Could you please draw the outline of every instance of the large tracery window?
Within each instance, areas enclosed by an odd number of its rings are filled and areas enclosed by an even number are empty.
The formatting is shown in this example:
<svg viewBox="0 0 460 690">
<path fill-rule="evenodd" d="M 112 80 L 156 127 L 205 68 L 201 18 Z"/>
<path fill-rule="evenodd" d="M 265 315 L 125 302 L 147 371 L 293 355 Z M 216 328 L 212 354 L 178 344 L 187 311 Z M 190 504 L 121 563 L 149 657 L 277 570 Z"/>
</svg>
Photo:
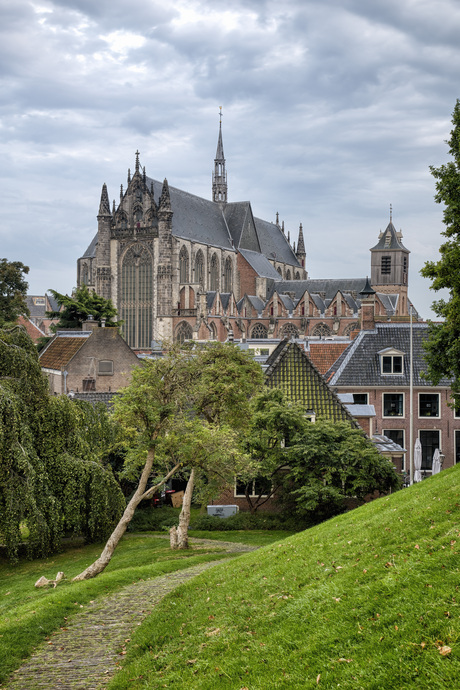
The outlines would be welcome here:
<svg viewBox="0 0 460 690">
<path fill-rule="evenodd" d="M 321 323 L 315 327 L 312 333 L 313 336 L 321 337 L 319 338 L 327 337 L 331 336 L 331 329 L 325 323 Z"/>
<path fill-rule="evenodd" d="M 225 262 L 224 273 L 224 281 L 223 292 L 228 293 L 232 292 L 233 287 L 232 284 L 232 261 L 230 257 L 228 257 Z"/>
<path fill-rule="evenodd" d="M 195 283 L 198 283 L 203 286 L 204 282 L 204 261 L 203 252 L 199 249 L 195 258 Z"/>
<path fill-rule="evenodd" d="M 123 321 L 123 334 L 130 347 L 137 348 L 147 348 L 151 346 L 152 334 L 153 285 L 152 258 L 148 250 L 144 247 L 137 245 L 131 247 L 124 256 L 121 274 L 121 301 L 120 316 Z"/>
<path fill-rule="evenodd" d="M 219 264 L 218 259 L 216 254 L 213 254 L 211 259 L 210 268 L 210 291 L 219 291 Z"/>
<path fill-rule="evenodd" d="M 299 336 L 299 332 L 297 328 L 292 324 L 288 324 L 284 325 L 281 331 L 281 334 L 282 338 L 293 338 L 291 337 L 298 338 Z"/>
<path fill-rule="evenodd" d="M 268 331 L 266 327 L 261 323 L 257 323 L 252 329 L 251 334 L 251 338 L 258 339 L 267 339 L 268 337 Z"/>
<path fill-rule="evenodd" d="M 185 246 L 182 246 L 179 256 L 179 262 L 180 282 L 181 284 L 188 283 L 189 279 L 188 280 L 189 268 L 189 261 L 188 252 Z"/>
<path fill-rule="evenodd" d="M 190 324 L 184 321 L 182 321 L 177 327 L 175 333 L 175 341 L 181 343 L 187 340 L 191 340 L 193 336 L 193 332 L 192 328 Z"/>
</svg>

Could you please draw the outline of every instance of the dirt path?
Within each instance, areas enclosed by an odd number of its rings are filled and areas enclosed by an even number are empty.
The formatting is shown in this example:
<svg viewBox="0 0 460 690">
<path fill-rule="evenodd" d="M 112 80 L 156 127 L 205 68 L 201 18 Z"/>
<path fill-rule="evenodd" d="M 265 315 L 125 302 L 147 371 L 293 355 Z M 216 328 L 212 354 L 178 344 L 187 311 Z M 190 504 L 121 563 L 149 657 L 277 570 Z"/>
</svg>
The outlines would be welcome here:
<svg viewBox="0 0 460 690">
<path fill-rule="evenodd" d="M 14 690 L 33 690 L 43 688 L 65 690 L 90 690 L 104 687 L 116 673 L 122 647 L 128 643 L 131 630 L 143 620 L 163 597 L 181 584 L 223 561 L 215 561 L 198 565 L 148 580 L 137 582 L 85 606 L 81 613 L 72 617 L 66 629 L 61 628 L 52 635 L 48 643 L 40 647 L 13 675 L 5 687 Z M 220 547 L 227 553 L 253 551 L 256 547 L 213 540 L 192 539 L 189 541 L 205 546 Z"/>
</svg>

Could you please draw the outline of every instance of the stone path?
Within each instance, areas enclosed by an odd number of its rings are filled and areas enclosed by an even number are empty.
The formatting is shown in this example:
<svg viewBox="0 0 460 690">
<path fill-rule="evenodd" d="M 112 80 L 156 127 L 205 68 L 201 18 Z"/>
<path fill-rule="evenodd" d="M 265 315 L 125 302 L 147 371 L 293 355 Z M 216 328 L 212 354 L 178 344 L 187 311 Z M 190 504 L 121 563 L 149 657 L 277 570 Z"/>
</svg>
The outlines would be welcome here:
<svg viewBox="0 0 460 690">
<path fill-rule="evenodd" d="M 43 688 L 65 690 L 95 690 L 106 686 L 117 670 L 117 663 L 120 659 L 120 650 L 128 644 L 131 630 L 145 618 L 162 598 L 182 583 L 194 577 L 209 568 L 218 565 L 222 560 L 198 565 L 148 580 L 137 582 L 85 606 L 81 612 L 71 618 L 67 628 L 61 628 L 53 634 L 47 644 L 43 645 L 13 675 L 5 687 L 14 690 L 33 690 Z M 251 551 L 258 547 L 206 539 L 190 539 L 191 543 L 202 544 L 207 547 L 220 547 L 227 553 Z"/>
</svg>

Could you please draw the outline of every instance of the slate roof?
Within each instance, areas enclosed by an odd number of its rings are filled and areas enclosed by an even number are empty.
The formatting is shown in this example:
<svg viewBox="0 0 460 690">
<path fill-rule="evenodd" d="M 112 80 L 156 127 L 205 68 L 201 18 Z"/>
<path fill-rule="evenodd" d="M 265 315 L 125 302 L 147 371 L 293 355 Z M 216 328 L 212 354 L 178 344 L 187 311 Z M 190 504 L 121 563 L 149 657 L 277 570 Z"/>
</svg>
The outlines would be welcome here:
<svg viewBox="0 0 460 690">
<path fill-rule="evenodd" d="M 386 436 L 382 434 L 375 434 L 372 436 L 372 440 L 380 453 L 388 453 L 393 454 L 397 453 L 399 454 L 408 452 L 398 444 L 390 439 Z"/>
<path fill-rule="evenodd" d="M 288 242 L 286 237 L 279 227 L 275 224 L 258 218 L 254 218 L 262 253 L 270 259 L 301 267 Z"/>
<path fill-rule="evenodd" d="M 217 293 L 216 291 L 210 291 L 206 293 L 206 297 L 207 309 L 208 311 L 211 310 L 215 300 Z"/>
<path fill-rule="evenodd" d="M 377 323 L 373 331 L 361 331 L 325 375 L 327 382 L 332 386 L 359 386 L 408 387 L 410 383 L 410 323 Z M 423 342 L 428 336 L 428 323 L 413 323 L 413 385 L 419 387 L 433 387 L 432 381 L 422 377 L 422 373 L 427 369 L 424 358 Z M 381 375 L 379 352 L 386 348 L 393 348 L 404 353 L 404 370 L 402 375 Z M 450 387 L 451 382 L 447 379 L 443 379 L 439 382 L 440 386 Z"/>
<path fill-rule="evenodd" d="M 82 257 L 83 258 L 94 258 L 96 254 L 96 249 L 98 242 L 98 235 L 96 234 L 85 252 Z"/>
<path fill-rule="evenodd" d="M 376 293 L 381 302 L 388 313 L 393 314 L 396 312 L 397 304 L 398 304 L 399 294 L 392 294 Z"/>
<path fill-rule="evenodd" d="M 231 296 L 231 293 L 220 293 L 220 299 L 222 307 L 224 311 L 228 309 L 229 304 Z"/>
<path fill-rule="evenodd" d="M 240 253 L 259 276 L 269 278 L 275 280 L 279 279 L 280 275 L 278 272 L 266 257 L 262 254 L 256 252 L 243 249 L 239 249 Z"/>
<path fill-rule="evenodd" d="M 265 304 L 259 297 L 250 295 L 246 295 L 247 298 L 257 312 L 260 313 L 263 311 Z"/>
<path fill-rule="evenodd" d="M 320 373 L 312 363 L 303 349 L 293 342 L 282 340 L 265 362 L 268 366 L 265 373 L 265 383 L 268 387 L 282 389 L 288 399 L 301 403 L 307 409 L 313 410 L 319 419 L 328 419 L 334 421 L 348 421 L 356 424 L 346 407 L 332 390 L 328 387 Z"/>
<path fill-rule="evenodd" d="M 399 250 L 403 249 L 409 253 L 409 250 L 404 246 L 399 238 L 396 229 L 391 221 L 390 221 L 387 227 L 380 237 L 378 243 L 370 250 Z M 389 242 L 387 241 L 387 237 L 389 238 Z"/>
<path fill-rule="evenodd" d="M 81 336 L 71 332 L 67 335 L 61 335 L 59 331 L 56 335 L 39 355 L 40 367 L 58 370 L 67 365 L 74 356 L 83 346 L 91 333 L 90 331 L 81 331 Z"/>
</svg>

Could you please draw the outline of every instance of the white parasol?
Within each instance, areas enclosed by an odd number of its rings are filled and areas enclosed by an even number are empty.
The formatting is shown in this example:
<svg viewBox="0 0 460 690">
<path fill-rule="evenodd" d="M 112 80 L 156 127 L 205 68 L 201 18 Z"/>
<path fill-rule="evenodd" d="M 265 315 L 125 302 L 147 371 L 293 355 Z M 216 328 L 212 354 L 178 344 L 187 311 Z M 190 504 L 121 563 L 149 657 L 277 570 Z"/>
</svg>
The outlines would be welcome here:
<svg viewBox="0 0 460 690">
<path fill-rule="evenodd" d="M 422 481 L 421 467 L 422 463 L 422 450 L 421 443 L 418 438 L 415 443 L 414 450 L 414 480 L 413 478 L 414 483 L 418 483 L 418 482 Z"/>
</svg>

